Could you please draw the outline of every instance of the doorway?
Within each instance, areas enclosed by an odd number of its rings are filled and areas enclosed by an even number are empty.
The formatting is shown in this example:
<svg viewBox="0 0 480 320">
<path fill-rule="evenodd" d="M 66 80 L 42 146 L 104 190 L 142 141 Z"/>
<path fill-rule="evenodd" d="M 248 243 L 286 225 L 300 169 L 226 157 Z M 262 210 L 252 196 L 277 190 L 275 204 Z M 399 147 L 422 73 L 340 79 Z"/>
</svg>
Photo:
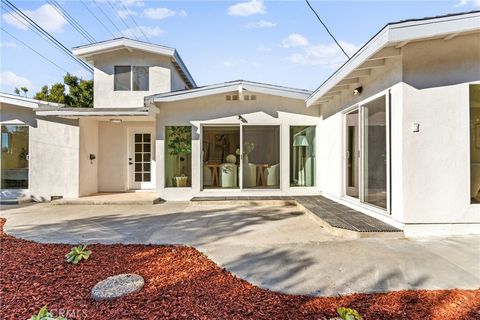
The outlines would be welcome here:
<svg viewBox="0 0 480 320">
<path fill-rule="evenodd" d="M 345 163 L 344 167 L 345 187 L 344 191 L 346 196 L 355 198 L 362 202 L 382 209 L 387 210 L 388 198 L 387 186 L 388 174 L 387 143 L 388 139 L 387 120 L 387 100 L 385 95 L 361 105 L 356 109 L 345 114 L 345 125 L 344 129 L 345 135 L 345 145 L 344 149 Z"/>
<path fill-rule="evenodd" d="M 203 125 L 202 130 L 202 167 L 203 189 L 280 189 L 280 126 L 276 125 Z"/>
<path fill-rule="evenodd" d="M 129 189 L 154 189 L 154 168 L 152 156 L 153 152 L 153 134 L 151 130 L 139 129 L 130 130 L 129 137 L 128 173 L 129 181 Z"/>
</svg>

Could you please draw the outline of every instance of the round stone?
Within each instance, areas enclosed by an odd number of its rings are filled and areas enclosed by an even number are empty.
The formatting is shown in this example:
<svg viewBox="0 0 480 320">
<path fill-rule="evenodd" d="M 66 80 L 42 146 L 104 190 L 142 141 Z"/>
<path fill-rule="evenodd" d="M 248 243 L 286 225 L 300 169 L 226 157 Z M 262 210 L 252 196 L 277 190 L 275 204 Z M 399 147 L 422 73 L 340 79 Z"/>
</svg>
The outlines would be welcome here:
<svg viewBox="0 0 480 320">
<path fill-rule="evenodd" d="M 109 277 L 97 283 L 92 289 L 91 293 L 94 300 L 109 300 L 119 298 L 128 294 L 135 292 L 139 290 L 143 287 L 144 283 L 144 279 L 140 275 L 134 274 L 121 274 Z"/>
</svg>

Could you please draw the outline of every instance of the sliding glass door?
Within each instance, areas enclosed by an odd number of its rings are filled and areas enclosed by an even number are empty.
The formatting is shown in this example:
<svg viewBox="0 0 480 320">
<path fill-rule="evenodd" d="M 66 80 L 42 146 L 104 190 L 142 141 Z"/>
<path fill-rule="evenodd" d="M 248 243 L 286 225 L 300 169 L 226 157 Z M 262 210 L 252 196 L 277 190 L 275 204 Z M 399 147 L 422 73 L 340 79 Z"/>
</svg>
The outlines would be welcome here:
<svg viewBox="0 0 480 320">
<path fill-rule="evenodd" d="M 359 110 L 354 110 L 346 115 L 346 160 L 345 164 L 346 180 L 346 189 L 345 191 L 346 195 L 356 198 L 359 198 L 359 165 L 360 161 L 359 138 L 360 129 L 359 122 Z"/>
<path fill-rule="evenodd" d="M 244 125 L 242 128 L 242 135 L 243 147 L 242 151 L 243 159 L 242 165 L 243 175 L 243 188 L 266 189 L 264 188 L 275 189 L 280 188 L 280 126 Z"/>
<path fill-rule="evenodd" d="M 28 189 L 28 184 L 29 166 L 28 162 L 29 158 L 28 154 L 29 150 L 29 127 L 24 125 L 1 125 L 1 189 Z"/>
<path fill-rule="evenodd" d="M 345 117 L 345 195 L 359 199 L 362 202 L 370 204 L 383 209 L 387 209 L 387 174 L 388 170 L 387 165 L 387 140 L 388 136 L 387 125 L 387 103 L 386 96 L 383 96 L 362 105 L 357 109 L 346 114 Z"/>
<path fill-rule="evenodd" d="M 364 202 L 386 209 L 387 205 L 387 141 L 386 118 L 386 102 L 385 95 L 363 106 L 364 129 L 363 142 L 364 166 Z"/>
</svg>

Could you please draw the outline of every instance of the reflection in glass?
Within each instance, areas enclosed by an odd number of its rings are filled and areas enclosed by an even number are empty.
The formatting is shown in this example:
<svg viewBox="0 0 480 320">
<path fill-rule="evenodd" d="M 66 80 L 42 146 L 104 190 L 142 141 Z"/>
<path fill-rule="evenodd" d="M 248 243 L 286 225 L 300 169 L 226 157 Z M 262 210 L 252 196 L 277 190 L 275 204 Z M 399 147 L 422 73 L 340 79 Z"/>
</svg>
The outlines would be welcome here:
<svg viewBox="0 0 480 320">
<path fill-rule="evenodd" d="M 480 203 L 480 130 L 480 87 L 479 83 L 474 85 L 470 85 L 469 91 L 470 107 L 470 143 L 471 179 L 470 184 L 471 188 L 470 193 L 471 203 Z"/>
<path fill-rule="evenodd" d="M 243 133 L 243 160 L 242 164 L 243 176 L 243 188 L 273 188 L 278 189 L 280 186 L 280 151 L 279 134 L 280 130 L 279 126 L 265 126 L 250 125 L 242 127 Z"/>
<path fill-rule="evenodd" d="M 29 127 L 22 125 L 1 125 L 1 189 L 28 189 L 28 153 L 29 147 L 28 143 L 29 135 Z"/>
<path fill-rule="evenodd" d="M 358 109 L 351 112 L 346 115 L 346 184 L 346 195 L 357 198 L 359 198 L 359 164 L 360 160 L 359 155 L 360 155 L 359 148 L 359 113 Z"/>
<path fill-rule="evenodd" d="M 191 158 L 192 130 L 192 126 L 167 126 L 165 132 L 165 187 L 191 187 Z"/>
<path fill-rule="evenodd" d="M 292 126 L 290 129 L 290 186 L 315 186 L 315 142 L 316 138 L 315 133 L 315 126 Z"/>
<path fill-rule="evenodd" d="M 364 132 L 364 191 L 364 201 L 382 208 L 387 208 L 387 202 L 387 149 L 386 140 L 387 135 L 386 128 L 386 98 L 383 96 L 363 106 Z"/>
</svg>

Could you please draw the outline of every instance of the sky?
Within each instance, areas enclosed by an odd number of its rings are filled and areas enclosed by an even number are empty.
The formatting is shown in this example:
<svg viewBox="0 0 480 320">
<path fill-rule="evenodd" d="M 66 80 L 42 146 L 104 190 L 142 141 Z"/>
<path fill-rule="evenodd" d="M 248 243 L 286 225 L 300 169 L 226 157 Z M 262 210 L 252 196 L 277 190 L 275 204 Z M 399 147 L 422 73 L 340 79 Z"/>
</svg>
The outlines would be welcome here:
<svg viewBox="0 0 480 320">
<path fill-rule="evenodd" d="M 89 43 L 55 7 L 56 2 L 97 41 L 124 36 L 176 48 L 196 82 L 198 86 L 240 79 L 314 90 L 347 59 L 310 10 L 304 1 L 273 1 L 251 0 L 225 1 L 175 1 L 129 0 L 56 0 L 29 1 L 9 0 L 68 48 Z M 86 69 L 58 50 L 17 20 L 2 0 L 1 13 L 0 64 L 0 92 L 13 93 L 14 87 L 27 86 L 30 98 L 44 85 L 62 81 L 66 71 L 88 80 L 93 76 Z M 476 10 L 480 10 L 480 0 L 421 1 L 309 1 L 347 53 L 351 55 L 381 29 L 388 22 Z M 17 38 L 51 61 L 45 59 L 21 43 Z"/>
</svg>

